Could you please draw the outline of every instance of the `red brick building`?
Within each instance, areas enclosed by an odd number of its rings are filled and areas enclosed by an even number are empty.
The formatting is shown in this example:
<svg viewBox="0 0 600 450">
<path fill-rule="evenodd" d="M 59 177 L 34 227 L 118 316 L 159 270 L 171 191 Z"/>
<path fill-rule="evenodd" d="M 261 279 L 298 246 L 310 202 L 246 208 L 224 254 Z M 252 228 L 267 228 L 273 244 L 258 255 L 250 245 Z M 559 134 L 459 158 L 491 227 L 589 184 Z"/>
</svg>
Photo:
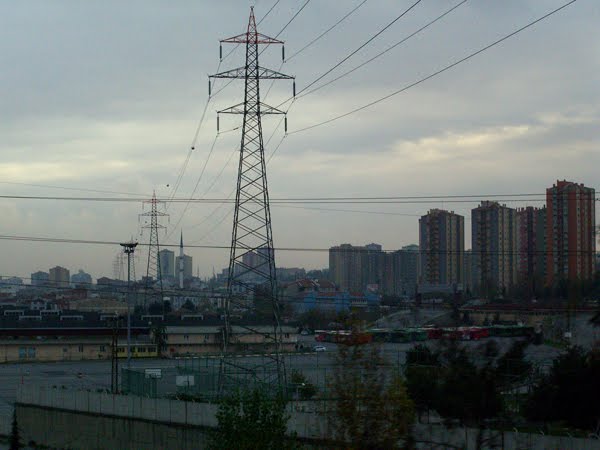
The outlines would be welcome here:
<svg viewBox="0 0 600 450">
<path fill-rule="evenodd" d="M 547 284 L 552 285 L 561 279 L 576 280 L 588 280 L 592 278 L 594 273 L 595 237 L 595 192 L 593 188 L 588 188 L 583 185 L 563 180 L 558 182 L 546 191 L 547 209 L 547 225 L 546 254 Z"/>
</svg>

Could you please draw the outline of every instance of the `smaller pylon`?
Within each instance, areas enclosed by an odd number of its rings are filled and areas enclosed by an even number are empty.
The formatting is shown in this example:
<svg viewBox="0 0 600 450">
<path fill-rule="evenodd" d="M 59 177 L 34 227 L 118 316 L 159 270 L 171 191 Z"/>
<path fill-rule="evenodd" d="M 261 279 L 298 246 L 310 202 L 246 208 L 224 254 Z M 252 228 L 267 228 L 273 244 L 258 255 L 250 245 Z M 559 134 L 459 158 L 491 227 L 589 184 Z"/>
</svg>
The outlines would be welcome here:
<svg viewBox="0 0 600 450">
<path fill-rule="evenodd" d="M 163 293 L 162 274 L 159 255 L 160 248 L 159 243 L 159 230 L 162 229 L 166 231 L 166 227 L 158 222 L 158 217 L 168 217 L 169 215 L 159 210 L 159 205 L 164 208 L 164 202 L 157 200 L 155 192 L 153 192 L 152 199 L 144 201 L 143 204 L 150 204 L 150 211 L 140 214 L 140 218 L 144 218 L 147 222 L 140 228 L 145 229 L 150 229 L 150 233 L 148 249 L 148 255 L 144 294 L 144 309 L 150 303 L 159 302 L 164 306 Z"/>
<path fill-rule="evenodd" d="M 113 262 L 113 278 L 116 280 L 123 280 L 124 276 L 124 254 L 122 250 L 115 255 L 115 259 Z"/>
</svg>

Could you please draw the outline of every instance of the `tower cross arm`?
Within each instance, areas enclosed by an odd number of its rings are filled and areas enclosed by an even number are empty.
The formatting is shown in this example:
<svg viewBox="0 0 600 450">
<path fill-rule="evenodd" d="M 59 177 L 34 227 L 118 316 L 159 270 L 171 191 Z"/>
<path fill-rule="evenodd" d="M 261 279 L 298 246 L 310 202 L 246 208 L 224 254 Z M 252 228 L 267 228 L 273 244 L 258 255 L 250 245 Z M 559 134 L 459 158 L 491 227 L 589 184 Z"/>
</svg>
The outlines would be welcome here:
<svg viewBox="0 0 600 450">
<path fill-rule="evenodd" d="M 169 215 L 168 213 L 164 213 L 159 211 L 151 212 L 153 211 L 149 211 L 147 212 L 138 214 L 139 217 L 149 217 L 156 216 L 165 217 Z"/>
<path fill-rule="evenodd" d="M 226 108 L 222 110 L 218 111 L 218 114 L 244 114 L 245 112 L 244 103 L 239 103 L 239 104 Z M 266 104 L 260 101 L 259 105 L 260 113 L 263 114 L 286 114 L 286 112 L 279 109 Z"/>
<path fill-rule="evenodd" d="M 246 43 L 255 44 L 284 44 L 284 42 L 280 40 L 270 37 L 260 33 L 253 33 L 251 30 L 250 32 L 244 33 L 228 38 L 220 40 L 221 43 L 227 43 L 248 44 Z"/>
<path fill-rule="evenodd" d="M 240 67 L 215 74 L 208 77 L 210 78 L 221 78 L 246 79 L 246 67 Z M 258 77 L 261 79 L 294 79 L 294 77 L 289 75 L 284 74 L 264 67 L 258 66 Z"/>
</svg>

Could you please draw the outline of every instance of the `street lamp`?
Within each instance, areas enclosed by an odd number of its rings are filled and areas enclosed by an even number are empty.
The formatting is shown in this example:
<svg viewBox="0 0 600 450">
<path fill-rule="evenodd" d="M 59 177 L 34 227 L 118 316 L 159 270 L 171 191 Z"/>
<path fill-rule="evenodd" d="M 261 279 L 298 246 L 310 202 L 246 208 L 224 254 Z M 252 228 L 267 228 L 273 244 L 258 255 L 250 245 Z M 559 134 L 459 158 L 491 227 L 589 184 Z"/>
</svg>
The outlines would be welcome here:
<svg viewBox="0 0 600 450">
<path fill-rule="evenodd" d="M 124 253 L 127 254 L 128 271 L 127 276 L 127 343 L 127 362 L 128 368 L 130 368 L 131 358 L 131 300 L 130 295 L 131 291 L 130 287 L 131 277 L 131 257 L 133 254 L 138 243 L 136 242 L 130 242 L 126 243 L 122 243 L 120 244 L 123 248 Z"/>
</svg>

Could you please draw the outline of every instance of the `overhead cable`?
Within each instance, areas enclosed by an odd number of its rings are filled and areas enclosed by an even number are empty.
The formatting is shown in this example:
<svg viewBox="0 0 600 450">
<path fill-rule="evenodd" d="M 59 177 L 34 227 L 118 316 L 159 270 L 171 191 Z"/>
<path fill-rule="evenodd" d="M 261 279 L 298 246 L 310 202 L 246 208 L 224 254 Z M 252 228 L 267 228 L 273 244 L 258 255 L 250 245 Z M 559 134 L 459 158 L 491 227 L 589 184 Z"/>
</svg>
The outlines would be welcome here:
<svg viewBox="0 0 600 450">
<path fill-rule="evenodd" d="M 512 37 L 555 14 L 565 8 L 576 2 L 578 0 L 571 0 L 571 1 L 557 8 L 537 19 L 503 37 L 468 55 L 421 79 L 391 93 L 350 111 L 332 118 L 294 131 L 287 133 L 291 135 L 302 132 L 328 124 L 351 115 L 375 105 L 410 89 L 455 67 L 464 62 L 478 55 Z"/>
</svg>

